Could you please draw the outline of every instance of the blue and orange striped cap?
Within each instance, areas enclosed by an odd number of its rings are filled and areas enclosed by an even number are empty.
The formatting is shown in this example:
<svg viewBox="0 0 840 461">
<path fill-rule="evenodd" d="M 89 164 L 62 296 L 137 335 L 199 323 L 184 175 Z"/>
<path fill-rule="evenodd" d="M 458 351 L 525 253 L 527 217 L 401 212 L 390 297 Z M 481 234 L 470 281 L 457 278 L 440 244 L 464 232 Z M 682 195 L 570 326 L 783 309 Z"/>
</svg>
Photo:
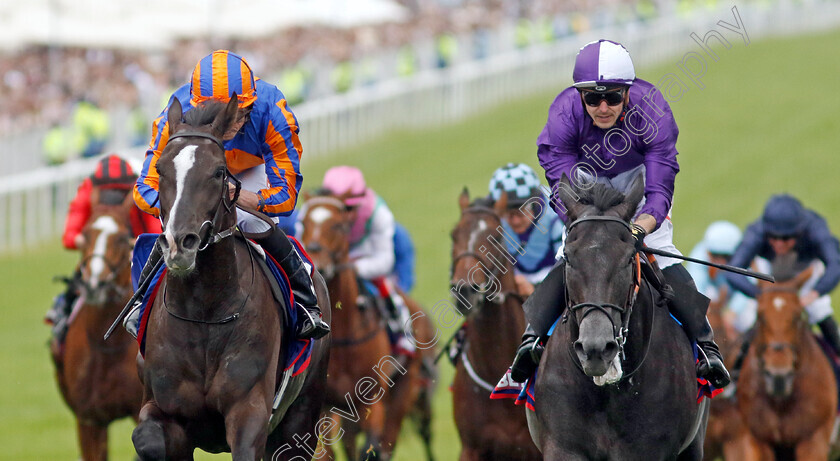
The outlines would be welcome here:
<svg viewBox="0 0 840 461">
<path fill-rule="evenodd" d="M 191 97 L 191 103 L 195 106 L 204 101 L 215 98 L 227 101 L 234 92 L 238 95 L 239 105 L 242 108 L 249 106 L 256 100 L 255 81 L 250 67 L 243 58 L 227 50 L 216 50 L 199 61 L 194 70 L 192 75 L 190 91 Z"/>
</svg>

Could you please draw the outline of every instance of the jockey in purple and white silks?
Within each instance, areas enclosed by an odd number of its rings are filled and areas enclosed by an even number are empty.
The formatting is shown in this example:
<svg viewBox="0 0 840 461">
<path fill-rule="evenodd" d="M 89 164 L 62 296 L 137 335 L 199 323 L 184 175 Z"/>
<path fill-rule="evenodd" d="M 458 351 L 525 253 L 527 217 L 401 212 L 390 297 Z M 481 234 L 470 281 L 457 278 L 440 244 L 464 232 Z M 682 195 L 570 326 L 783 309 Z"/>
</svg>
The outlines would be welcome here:
<svg viewBox="0 0 840 461">
<path fill-rule="evenodd" d="M 645 194 L 631 225 L 638 249 L 644 245 L 678 254 L 673 244 L 673 228 L 670 219 L 675 177 L 679 169 L 676 146 L 678 129 L 667 101 L 654 85 L 636 77 L 632 60 L 627 50 L 618 43 L 603 39 L 586 44 L 577 54 L 573 75 L 574 84 L 560 93 L 549 108 L 547 123 L 537 140 L 539 160 L 553 191 L 564 174 L 577 186 L 593 182 L 604 183 L 626 193 L 637 177 L 642 176 L 645 182 Z M 677 259 L 657 257 L 666 282 L 678 293 L 668 305 L 671 312 L 682 324 L 690 340 L 696 341 L 701 350 L 698 373 L 720 389 L 731 381 L 705 315 L 709 300 L 697 292 L 690 275 Z M 512 367 L 512 378 L 523 382 L 532 374 L 540 355 L 540 341 L 565 307 L 564 262 L 562 258 L 524 305 L 528 326 Z M 558 213 L 565 221 L 563 210 L 556 201 L 551 201 Z"/>
</svg>

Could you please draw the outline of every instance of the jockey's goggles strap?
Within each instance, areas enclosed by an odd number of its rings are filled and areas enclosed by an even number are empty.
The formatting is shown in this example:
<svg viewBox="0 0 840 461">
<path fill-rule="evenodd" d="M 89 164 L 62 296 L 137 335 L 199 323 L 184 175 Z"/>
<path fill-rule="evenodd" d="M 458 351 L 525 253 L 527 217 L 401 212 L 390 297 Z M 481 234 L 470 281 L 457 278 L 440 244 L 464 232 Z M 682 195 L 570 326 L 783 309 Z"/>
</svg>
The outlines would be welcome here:
<svg viewBox="0 0 840 461">
<path fill-rule="evenodd" d="M 209 133 L 197 131 L 184 131 L 173 134 L 169 137 L 169 141 L 176 138 L 187 137 L 199 137 L 211 140 L 215 143 L 225 152 L 225 148 L 223 142 L 218 138 Z"/>
</svg>

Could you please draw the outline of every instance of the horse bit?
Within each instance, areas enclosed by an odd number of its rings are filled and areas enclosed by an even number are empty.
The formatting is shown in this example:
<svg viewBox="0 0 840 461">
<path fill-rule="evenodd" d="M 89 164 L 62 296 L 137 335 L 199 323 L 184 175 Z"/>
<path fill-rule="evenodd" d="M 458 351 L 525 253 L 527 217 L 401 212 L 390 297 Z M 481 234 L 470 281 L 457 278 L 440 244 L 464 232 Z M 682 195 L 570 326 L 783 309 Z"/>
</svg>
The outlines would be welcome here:
<svg viewBox="0 0 840 461">
<path fill-rule="evenodd" d="M 635 251 L 634 264 L 634 273 L 633 284 L 630 289 L 626 303 L 623 307 L 610 303 L 599 303 L 585 302 L 572 305 L 566 284 L 566 296 L 568 312 L 573 314 L 577 311 L 583 309 L 583 313 L 579 321 L 573 316 L 578 325 L 590 314 L 597 311 L 604 313 L 611 323 L 615 340 L 618 345 L 622 359 L 626 359 L 624 346 L 629 332 L 629 323 L 632 312 L 641 284 L 641 265 L 639 253 Z M 617 217 L 609 216 L 588 216 L 579 218 L 570 224 L 566 231 L 568 235 L 575 226 L 583 222 L 591 222 L 595 221 L 606 222 L 614 222 L 620 224 L 631 232 L 630 225 L 625 221 Z M 617 329 L 608 309 L 616 310 L 621 316 L 621 326 Z M 567 263 L 565 269 L 568 273 L 569 263 Z"/>
</svg>

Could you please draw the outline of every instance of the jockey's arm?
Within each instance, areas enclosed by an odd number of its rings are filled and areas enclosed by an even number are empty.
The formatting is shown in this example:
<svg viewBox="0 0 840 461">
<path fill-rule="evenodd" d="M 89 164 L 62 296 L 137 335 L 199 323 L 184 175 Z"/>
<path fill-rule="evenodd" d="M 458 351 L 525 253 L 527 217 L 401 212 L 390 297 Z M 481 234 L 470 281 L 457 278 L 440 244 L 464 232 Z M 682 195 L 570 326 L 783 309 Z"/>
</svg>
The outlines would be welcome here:
<svg viewBox="0 0 840 461">
<path fill-rule="evenodd" d="M 729 262 L 730 265 L 747 269 L 757 255 L 763 242 L 763 234 L 757 226 L 757 224 L 749 225 L 744 234 L 743 239 L 735 251 Z M 750 282 L 746 276 L 729 272 L 725 272 L 725 276 L 730 285 L 735 289 L 752 298 L 756 297 L 758 289 L 756 285 Z"/>
<path fill-rule="evenodd" d="M 645 228 L 648 234 L 656 230 L 665 220 L 671 208 L 674 191 L 675 177 L 679 170 L 679 166 L 676 158 L 678 153 L 676 147 L 678 131 L 674 120 L 669 111 L 663 116 L 658 118 L 657 123 L 659 127 L 656 137 L 647 143 L 647 148 L 644 153 L 645 179 L 645 201 L 635 222 Z"/>
<path fill-rule="evenodd" d="M 811 232 L 819 247 L 819 258 L 825 264 L 825 269 L 823 274 L 814 286 L 814 290 L 821 296 L 830 293 L 840 282 L 840 244 L 835 236 L 832 235 L 826 223 L 822 218 L 813 222 L 812 229 L 806 230 Z"/>
<path fill-rule="evenodd" d="M 70 203 L 63 236 L 62 243 L 66 249 L 78 249 L 84 242 L 81 232 L 85 225 L 91 214 L 91 201 L 92 181 L 87 177 L 80 185 L 74 198 Z"/>
<path fill-rule="evenodd" d="M 258 191 L 256 195 L 257 202 L 254 208 L 265 213 L 270 216 L 287 216 L 292 213 L 296 205 L 298 193 L 302 184 L 303 178 L 300 172 L 300 157 L 302 153 L 302 148 L 299 137 L 299 128 L 297 120 L 292 112 L 287 108 L 285 99 L 280 99 L 272 107 L 265 135 L 265 143 L 270 149 L 262 154 L 269 187 Z M 246 196 L 245 201 L 251 201 L 255 197 L 250 197 Z M 283 95 L 277 90 L 277 95 Z"/>
<path fill-rule="evenodd" d="M 362 244 L 366 246 L 365 251 L 353 262 L 360 277 L 368 280 L 389 275 L 393 272 L 395 260 L 393 243 L 394 231 L 394 216 L 384 205 L 376 208 L 372 221 L 370 233 Z"/>
<path fill-rule="evenodd" d="M 649 214 L 640 214 L 635 220 L 634 223 L 639 225 L 643 227 L 648 235 L 657 228 L 657 222 L 655 218 Z"/>
</svg>

